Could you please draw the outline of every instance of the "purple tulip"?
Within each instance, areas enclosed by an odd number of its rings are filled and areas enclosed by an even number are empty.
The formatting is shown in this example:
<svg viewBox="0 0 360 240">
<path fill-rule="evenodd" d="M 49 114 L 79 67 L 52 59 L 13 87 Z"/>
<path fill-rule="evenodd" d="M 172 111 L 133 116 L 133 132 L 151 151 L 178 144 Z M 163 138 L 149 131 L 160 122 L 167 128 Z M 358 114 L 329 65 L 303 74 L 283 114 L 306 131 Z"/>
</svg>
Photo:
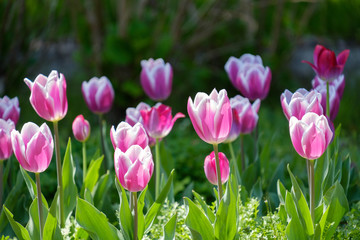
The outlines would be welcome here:
<svg viewBox="0 0 360 240">
<path fill-rule="evenodd" d="M 0 161 L 8 159 L 12 154 L 11 134 L 11 131 L 15 129 L 15 125 L 10 119 L 8 120 L 0 119 Z"/>
<path fill-rule="evenodd" d="M 329 86 L 333 86 L 334 87 L 339 98 L 342 99 L 343 94 L 345 86 L 345 80 L 344 75 L 341 75 L 329 83 Z M 320 85 L 321 85 L 326 88 L 326 82 L 321 80 L 318 76 L 314 76 L 316 77 L 312 80 L 312 85 L 313 89 L 315 89 Z"/>
<path fill-rule="evenodd" d="M 107 77 L 104 76 L 100 78 L 95 77 L 91 78 L 88 82 L 84 81 L 82 84 L 82 93 L 85 101 L 89 109 L 93 112 L 97 114 L 103 114 L 109 112 L 112 106 L 114 99 L 114 91 L 112 85 L 110 81 Z"/>
<path fill-rule="evenodd" d="M 76 139 L 81 142 L 86 142 L 90 135 L 90 126 L 89 122 L 85 119 L 84 119 L 83 115 L 78 115 L 74 120 L 72 124 L 72 129 L 75 139 Z"/>
<path fill-rule="evenodd" d="M 337 94 L 337 92 L 334 86 L 330 85 L 329 88 L 329 94 L 330 114 L 330 120 L 333 121 L 334 121 L 337 115 L 339 109 L 341 97 Z M 326 109 L 326 100 L 327 92 L 326 85 L 320 84 L 322 85 L 318 85 L 315 89 L 315 91 L 317 91 L 322 95 L 321 104 L 323 109 Z"/>
<path fill-rule="evenodd" d="M 46 170 L 50 163 L 53 153 L 54 144 L 52 135 L 50 130 L 46 123 L 43 123 L 39 128 L 35 123 L 29 122 L 22 127 L 21 133 L 15 130 L 11 131 L 11 136 L 12 146 L 14 153 L 20 164 L 25 170 L 36 173 L 40 173 Z"/>
<path fill-rule="evenodd" d="M 17 97 L 15 97 L 11 99 L 7 96 L 2 97 L 4 98 L 0 98 L 0 119 L 8 120 L 9 119 L 16 125 L 18 121 L 20 113 L 20 111 L 19 102 Z"/>
<path fill-rule="evenodd" d="M 144 149 L 148 146 L 148 137 L 146 132 L 142 124 L 141 123 L 137 123 L 133 126 L 126 122 L 122 122 L 117 126 L 116 131 L 113 125 L 110 131 L 110 136 L 114 149 L 119 148 L 122 152 L 126 152 L 132 145 L 138 145 Z"/>
<path fill-rule="evenodd" d="M 31 92 L 30 98 L 30 102 L 33 107 L 39 116 L 48 121 L 56 122 L 64 118 L 67 112 L 68 108 L 68 104 L 66 94 L 66 81 L 64 75 L 60 73 L 60 78 L 57 71 L 52 71 L 48 77 L 41 74 L 37 76 L 34 82 L 32 82 L 27 78 L 24 80 Z"/>
<path fill-rule="evenodd" d="M 171 93 L 173 73 L 171 65 L 168 63 L 165 64 L 164 60 L 160 58 L 155 60 L 151 58 L 148 60 L 142 60 L 141 63 L 142 69 L 140 77 L 141 79 L 141 84 L 145 92 L 149 97 L 155 101 L 159 101 L 167 99 Z"/>
<path fill-rule="evenodd" d="M 209 182 L 213 184 L 213 185 L 217 185 L 217 180 L 216 163 L 215 154 L 212 150 L 211 154 L 206 157 L 204 163 L 204 168 L 205 174 Z M 229 176 L 230 169 L 229 166 L 229 162 L 227 158 L 224 153 L 220 152 L 219 153 L 219 160 L 221 179 L 221 183 L 223 184 L 228 180 Z"/>
</svg>

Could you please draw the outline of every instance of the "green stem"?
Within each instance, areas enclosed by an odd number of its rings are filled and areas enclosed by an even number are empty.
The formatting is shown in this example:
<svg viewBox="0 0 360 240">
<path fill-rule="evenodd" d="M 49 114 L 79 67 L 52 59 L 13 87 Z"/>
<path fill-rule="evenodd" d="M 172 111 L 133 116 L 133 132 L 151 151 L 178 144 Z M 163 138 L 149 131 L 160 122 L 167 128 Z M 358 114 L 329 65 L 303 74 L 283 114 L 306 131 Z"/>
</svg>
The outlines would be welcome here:
<svg viewBox="0 0 360 240">
<path fill-rule="evenodd" d="M 138 238 L 138 217 L 137 196 L 137 192 L 132 192 L 134 205 L 134 238 L 132 239 L 137 240 Z"/>
<path fill-rule="evenodd" d="M 215 154 L 216 166 L 216 172 L 218 185 L 219 201 L 220 202 L 222 198 L 223 194 L 222 189 L 221 174 L 220 167 L 219 159 L 218 148 L 218 144 L 213 144 Z"/>
<path fill-rule="evenodd" d="M 232 162 L 234 163 L 235 173 L 237 179 L 239 184 L 241 183 L 241 178 L 239 172 L 237 161 L 237 159 L 234 152 L 232 144 L 232 142 L 230 142 L 228 143 L 231 156 Z"/>
<path fill-rule="evenodd" d="M 54 129 L 55 143 L 56 160 L 57 172 L 58 190 L 59 194 L 60 210 L 60 224 L 61 228 L 64 228 L 65 226 L 64 205 L 63 187 L 62 174 L 62 167 L 60 155 L 60 144 L 59 139 L 58 122 L 56 121 L 57 122 L 53 122 Z"/>
<path fill-rule="evenodd" d="M 99 116 L 99 120 L 100 134 L 101 142 L 102 146 L 102 150 L 104 157 L 103 162 L 105 171 L 105 173 L 107 169 L 108 171 L 108 162 L 106 152 L 105 146 L 104 129 L 104 124 L 103 115 L 101 114 L 97 115 Z"/>
<path fill-rule="evenodd" d="M 2 160 L 0 160 L 0 213 L 2 209 L 2 205 L 3 191 L 3 167 L 4 161 Z"/>
<path fill-rule="evenodd" d="M 229 149 L 231 156 L 232 161 L 234 161 L 236 165 L 236 158 L 234 152 L 233 147 L 231 142 L 228 143 Z"/>
<path fill-rule="evenodd" d="M 160 144 L 159 139 L 156 139 L 155 152 L 156 157 L 155 162 L 156 160 L 155 166 L 156 170 L 155 171 L 155 200 L 157 199 L 160 193 L 160 155 L 159 146 Z"/>
<path fill-rule="evenodd" d="M 326 114 L 330 119 L 330 105 L 329 101 L 331 100 L 329 100 L 330 98 L 329 93 L 330 95 L 329 88 L 329 82 L 326 82 L 326 88 L 327 92 L 326 99 Z"/>
<path fill-rule="evenodd" d="M 43 238 L 43 220 L 42 203 L 41 189 L 40 180 L 40 173 L 35 173 L 36 181 L 37 190 L 38 206 L 39 223 L 40 235 L 40 240 L 44 239 Z"/>
<path fill-rule="evenodd" d="M 308 176 L 309 185 L 310 201 L 310 211 L 313 224 L 314 229 L 315 227 L 315 198 L 314 179 L 314 164 L 315 160 L 307 160 Z"/>
<path fill-rule="evenodd" d="M 245 156 L 244 149 L 244 135 L 242 134 L 241 133 L 240 138 L 241 158 L 241 166 L 240 173 L 241 175 L 244 170 L 245 170 L 246 166 Z"/>
<path fill-rule="evenodd" d="M 83 163 L 83 183 L 85 183 L 85 180 L 87 172 L 87 163 L 86 148 L 86 142 L 84 142 L 86 141 L 82 142 L 82 147 Z"/>
<path fill-rule="evenodd" d="M 130 204 L 130 210 L 132 211 L 134 207 L 133 196 L 133 195 L 130 191 L 130 202 L 129 200 Z"/>
</svg>

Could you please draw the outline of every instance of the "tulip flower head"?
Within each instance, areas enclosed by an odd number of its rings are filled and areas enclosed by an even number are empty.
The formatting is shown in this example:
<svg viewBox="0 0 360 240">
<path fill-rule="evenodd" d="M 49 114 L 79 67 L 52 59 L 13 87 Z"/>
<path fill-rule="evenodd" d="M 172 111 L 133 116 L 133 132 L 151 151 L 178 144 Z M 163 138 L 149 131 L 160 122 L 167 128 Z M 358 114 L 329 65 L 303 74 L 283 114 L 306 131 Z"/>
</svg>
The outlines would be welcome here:
<svg viewBox="0 0 360 240">
<path fill-rule="evenodd" d="M 345 86 L 345 80 L 344 75 L 340 75 L 340 76 L 329 83 L 330 88 L 332 85 L 336 91 L 337 95 L 341 100 L 342 98 Z M 313 89 L 315 89 L 320 85 L 322 85 L 321 89 L 322 88 L 326 88 L 326 82 L 321 80 L 318 76 L 314 76 L 316 77 L 312 80 L 312 85 Z"/>
<path fill-rule="evenodd" d="M 334 86 L 330 85 L 329 88 L 329 96 L 330 112 L 330 116 L 329 116 L 331 121 L 334 121 L 337 115 L 339 108 L 341 99 Z M 321 104 L 323 109 L 326 109 L 326 104 L 327 106 L 326 100 L 327 92 L 326 85 L 320 84 L 322 85 L 318 85 L 315 89 L 315 91 L 318 91 L 322 96 Z"/>
<path fill-rule="evenodd" d="M 156 139 L 163 138 L 169 134 L 175 122 L 178 118 L 182 118 L 186 116 L 185 115 L 181 113 L 177 113 L 173 119 L 171 111 L 171 107 L 165 105 L 160 103 L 158 103 L 153 107 L 149 110 L 142 110 L 140 111 L 143 121 L 143 123 L 144 127 L 149 135 L 150 136 Z"/>
<path fill-rule="evenodd" d="M 22 127 L 21 133 L 15 130 L 12 131 L 11 134 L 12 147 L 15 155 L 21 166 L 27 171 L 36 173 L 40 173 L 46 170 L 50 163 L 53 153 L 54 144 L 52 135 L 50 130 L 48 126 L 44 122 L 39 128 L 35 123 L 29 122 Z"/>
<path fill-rule="evenodd" d="M 163 59 L 157 59 L 155 60 L 151 58 L 148 60 L 142 60 L 141 63 L 142 69 L 140 77 L 142 86 L 145 92 L 149 97 L 155 101 L 159 101 L 167 99 L 171 93 L 172 85 L 173 71 L 171 66 L 169 63 L 165 63 Z"/>
<path fill-rule="evenodd" d="M 85 119 L 84 119 L 83 115 L 78 115 L 74 120 L 72 124 L 72 129 L 74 136 L 78 141 L 83 142 L 87 141 L 90 135 L 90 126 L 89 122 Z"/>
<path fill-rule="evenodd" d="M 187 110 L 192 123 L 195 130 L 199 137 L 204 141 L 210 144 L 217 144 L 225 141 L 230 133 L 231 128 L 233 119 L 232 115 L 232 111 L 229 98 L 228 99 L 227 93 L 224 89 L 219 92 L 215 89 L 208 96 L 206 93 L 200 92 L 196 94 L 194 101 L 189 97 L 187 106 Z"/>
<path fill-rule="evenodd" d="M 82 91 L 83 97 L 89 109 L 93 112 L 97 114 L 103 114 L 109 112 L 112 106 L 114 99 L 114 90 L 110 81 L 107 77 L 104 76 L 100 78 L 95 77 L 91 78 L 88 82 L 84 81 L 82 84 Z"/>
<path fill-rule="evenodd" d="M 316 45 L 313 55 L 314 64 L 304 60 L 302 62 L 309 64 L 313 69 L 319 78 L 320 78 L 324 81 L 328 81 L 331 82 L 342 74 L 344 67 L 350 52 L 349 50 L 345 50 L 341 52 L 337 57 L 334 52 L 328 49 L 321 45 Z"/>
<path fill-rule="evenodd" d="M 113 125 L 110 131 L 110 136 L 114 149 L 119 148 L 122 152 L 126 152 L 126 150 L 130 148 L 130 146 L 134 145 L 138 145 L 143 149 L 147 147 L 148 145 L 148 137 L 146 132 L 142 124 L 141 123 L 137 123 L 133 126 L 126 122 L 122 122 L 117 126 L 116 131 Z"/>
<path fill-rule="evenodd" d="M 64 75 L 60 73 L 60 77 L 57 71 L 52 71 L 48 77 L 41 74 L 39 74 L 33 82 L 26 78 L 24 80 L 31 92 L 30 98 L 30 102 L 37 114 L 44 119 L 48 121 L 55 122 L 59 121 L 64 118 L 67 112 L 68 108 L 68 104 L 66 94 L 66 81 Z"/>
<path fill-rule="evenodd" d="M 0 119 L 0 161 L 2 161 L 8 159 L 11 155 L 13 151 L 12 149 L 11 138 L 11 131 L 15 129 L 15 125 L 10 119 L 8 120 Z"/>
<path fill-rule="evenodd" d="M 213 185 L 217 185 L 216 161 L 214 151 L 212 151 L 211 154 L 206 157 L 204 163 L 204 168 L 205 174 L 209 182 L 213 184 Z M 230 169 L 229 166 L 229 162 L 227 158 L 224 153 L 220 152 L 219 153 L 219 160 L 221 179 L 221 183 L 223 184 L 228 180 L 229 176 Z"/>
<path fill-rule="evenodd" d="M 307 112 L 300 120 L 294 116 L 290 118 L 289 124 L 289 128 L 291 140 L 295 149 L 300 156 L 309 160 L 313 160 L 319 158 L 325 151 L 331 141 L 333 136 L 333 132 L 330 127 L 327 118 L 323 115 L 319 115 L 312 112 Z"/>
<path fill-rule="evenodd" d="M 308 112 L 314 112 L 319 115 L 323 115 L 323 108 L 321 104 L 323 99 L 327 100 L 325 94 L 325 98 L 322 98 L 322 95 L 317 91 L 313 90 L 309 92 L 305 89 L 301 88 L 296 91 L 292 94 L 288 89 L 283 93 L 280 98 L 283 111 L 285 115 L 288 120 L 293 116 L 300 119 Z"/>
<path fill-rule="evenodd" d="M 19 102 L 17 97 L 15 97 L 11 99 L 7 96 L 2 97 L 4 98 L 0 98 L 0 119 L 8 120 L 9 118 L 16 126 L 16 122 L 17 124 L 19 118 L 20 112 Z"/>
<path fill-rule="evenodd" d="M 116 175 L 122 186 L 126 189 L 131 192 L 136 192 L 141 191 L 145 188 L 149 181 L 152 175 L 154 165 L 150 148 L 147 145 L 144 149 L 138 145 L 133 145 L 128 148 L 126 152 L 122 152 L 119 148 L 116 148 L 114 155 L 114 163 L 115 171 Z"/>
</svg>

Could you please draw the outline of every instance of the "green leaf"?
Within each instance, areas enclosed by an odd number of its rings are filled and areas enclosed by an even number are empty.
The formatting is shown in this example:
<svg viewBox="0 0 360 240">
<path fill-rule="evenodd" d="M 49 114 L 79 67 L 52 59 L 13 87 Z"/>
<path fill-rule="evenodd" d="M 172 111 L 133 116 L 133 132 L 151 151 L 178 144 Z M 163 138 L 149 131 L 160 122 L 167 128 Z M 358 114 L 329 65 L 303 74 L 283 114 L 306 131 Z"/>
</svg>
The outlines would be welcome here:
<svg viewBox="0 0 360 240">
<path fill-rule="evenodd" d="M 39 222 L 38 205 L 37 198 L 35 198 L 31 204 L 29 208 L 29 220 L 26 226 L 26 228 L 28 231 L 30 235 L 31 239 L 40 239 L 40 231 Z M 48 208 L 43 204 L 42 203 L 43 222 L 44 225 L 47 218 L 48 212 Z"/>
<path fill-rule="evenodd" d="M 7 209 L 5 205 L 4 204 L 3 209 L 10 224 L 14 232 L 19 240 L 29 240 L 31 239 L 29 234 L 26 228 L 23 227 L 20 223 L 16 222 L 13 218 L 13 214 Z"/>
<path fill-rule="evenodd" d="M 90 190 L 89 191 L 86 187 L 84 194 L 84 198 L 85 200 L 93 205 L 94 204 L 93 201 L 92 196 Z"/>
<path fill-rule="evenodd" d="M 306 233 L 297 213 L 296 207 L 294 203 L 294 200 L 291 193 L 287 191 L 286 190 L 285 207 L 286 211 L 291 219 L 286 228 L 286 235 L 289 240 L 298 240 L 307 239 Z"/>
<path fill-rule="evenodd" d="M 350 180 L 350 173 L 351 159 L 349 155 L 348 155 L 343 162 L 342 167 L 342 173 L 341 184 L 344 190 L 345 194 L 347 194 L 349 186 Z"/>
<path fill-rule="evenodd" d="M 81 194 L 83 195 L 84 191 L 86 188 L 91 192 L 93 192 L 93 188 L 94 188 L 99 178 L 99 173 L 101 166 L 101 164 L 104 158 L 103 154 L 102 156 L 95 160 L 92 160 L 88 169 L 86 176 L 85 181 L 81 190 Z"/>
<path fill-rule="evenodd" d="M 261 200 L 263 195 L 262 189 L 261 178 L 259 177 L 258 179 L 251 189 L 250 196 L 253 198 L 258 198 L 256 199 Z"/>
<path fill-rule="evenodd" d="M 33 201 L 36 198 L 37 194 L 37 189 L 36 184 L 26 171 L 21 167 L 20 166 L 20 170 L 22 174 L 28 189 L 31 197 Z M 48 204 L 45 198 L 42 193 L 42 200 L 44 205 L 48 208 Z"/>
<path fill-rule="evenodd" d="M 323 194 L 323 184 L 328 173 L 329 169 L 329 162 L 327 158 L 326 157 L 325 158 L 326 154 L 323 154 L 320 158 L 316 160 L 315 164 L 314 177 L 314 188 L 316 189 L 315 194 L 315 206 L 317 206 L 320 202 L 322 198 Z"/>
<path fill-rule="evenodd" d="M 185 221 L 185 223 L 191 231 L 192 239 L 196 240 L 199 239 L 207 240 L 211 240 L 215 239 L 213 226 L 209 220 L 205 215 L 201 209 L 189 199 L 185 197 L 185 203 L 187 207 L 187 215 Z"/>
<path fill-rule="evenodd" d="M 258 172 L 256 164 L 256 162 L 250 164 L 243 173 L 242 176 L 242 181 L 243 185 L 248 191 L 252 189 L 253 185 L 254 185 L 258 178 Z"/>
<path fill-rule="evenodd" d="M 109 189 L 110 189 L 112 182 L 110 181 L 110 177 L 109 170 L 107 173 L 101 176 L 94 189 L 95 193 L 94 200 L 94 204 L 97 208 L 101 209 L 104 203 L 105 197 L 103 196 L 106 196 Z"/>
<path fill-rule="evenodd" d="M 142 239 L 145 229 L 145 218 L 143 212 L 144 207 L 145 203 L 145 199 L 146 193 L 148 186 L 146 186 L 146 187 L 140 194 L 138 198 L 138 207 L 137 205 L 138 211 L 138 238 L 141 239 Z"/>
<path fill-rule="evenodd" d="M 277 191 L 279 199 L 282 204 L 285 204 L 286 189 L 285 188 L 279 179 L 277 182 Z"/>
<path fill-rule="evenodd" d="M 89 234 L 92 239 L 96 240 L 119 239 L 124 239 L 120 233 L 113 225 L 108 222 L 108 220 L 104 214 L 98 210 L 92 205 L 86 201 L 82 199 L 78 198 L 76 208 L 76 214 L 75 218 L 79 225 Z"/>
<path fill-rule="evenodd" d="M 193 190 L 193 194 L 195 198 L 202 208 L 205 213 L 206 217 L 207 216 L 211 222 L 212 223 L 216 222 L 215 221 L 215 215 L 208 205 L 206 203 L 199 194 L 194 191 Z"/>
<path fill-rule="evenodd" d="M 58 226 L 56 217 L 55 217 L 49 212 L 46 220 L 43 232 L 43 239 L 62 240 L 63 238 L 61 234 L 61 231 Z"/>
<path fill-rule="evenodd" d="M 119 215 L 120 225 L 122 232 L 124 235 L 125 239 L 133 239 L 133 217 L 130 209 L 128 200 L 124 189 L 118 181 L 118 180 L 115 176 L 115 184 L 117 188 L 120 198 L 120 210 Z"/>
<path fill-rule="evenodd" d="M 171 240 L 175 239 L 175 232 L 176 228 L 177 216 L 175 213 L 164 226 L 163 232 L 164 234 L 164 240 Z"/>
</svg>

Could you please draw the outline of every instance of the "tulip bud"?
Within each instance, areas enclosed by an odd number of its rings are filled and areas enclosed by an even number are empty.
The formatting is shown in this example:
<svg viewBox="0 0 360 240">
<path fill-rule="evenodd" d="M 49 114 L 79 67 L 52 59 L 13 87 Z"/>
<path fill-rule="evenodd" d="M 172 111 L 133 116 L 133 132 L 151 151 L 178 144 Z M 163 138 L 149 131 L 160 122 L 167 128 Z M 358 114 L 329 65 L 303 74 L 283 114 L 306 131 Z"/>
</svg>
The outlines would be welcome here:
<svg viewBox="0 0 360 240">
<path fill-rule="evenodd" d="M 212 150 L 211 154 L 206 157 L 204 163 L 204 168 L 205 174 L 209 182 L 213 184 L 213 185 L 217 185 L 217 180 L 216 163 L 215 154 Z M 230 170 L 229 166 L 229 162 L 224 153 L 220 152 L 219 153 L 219 163 L 220 167 L 221 181 L 223 185 L 228 179 Z"/>
<path fill-rule="evenodd" d="M 83 115 L 78 115 L 74 120 L 72 124 L 72 129 L 75 139 L 81 142 L 85 142 L 89 138 L 90 132 L 90 126 L 89 122 L 85 119 L 84 119 Z"/>
</svg>

